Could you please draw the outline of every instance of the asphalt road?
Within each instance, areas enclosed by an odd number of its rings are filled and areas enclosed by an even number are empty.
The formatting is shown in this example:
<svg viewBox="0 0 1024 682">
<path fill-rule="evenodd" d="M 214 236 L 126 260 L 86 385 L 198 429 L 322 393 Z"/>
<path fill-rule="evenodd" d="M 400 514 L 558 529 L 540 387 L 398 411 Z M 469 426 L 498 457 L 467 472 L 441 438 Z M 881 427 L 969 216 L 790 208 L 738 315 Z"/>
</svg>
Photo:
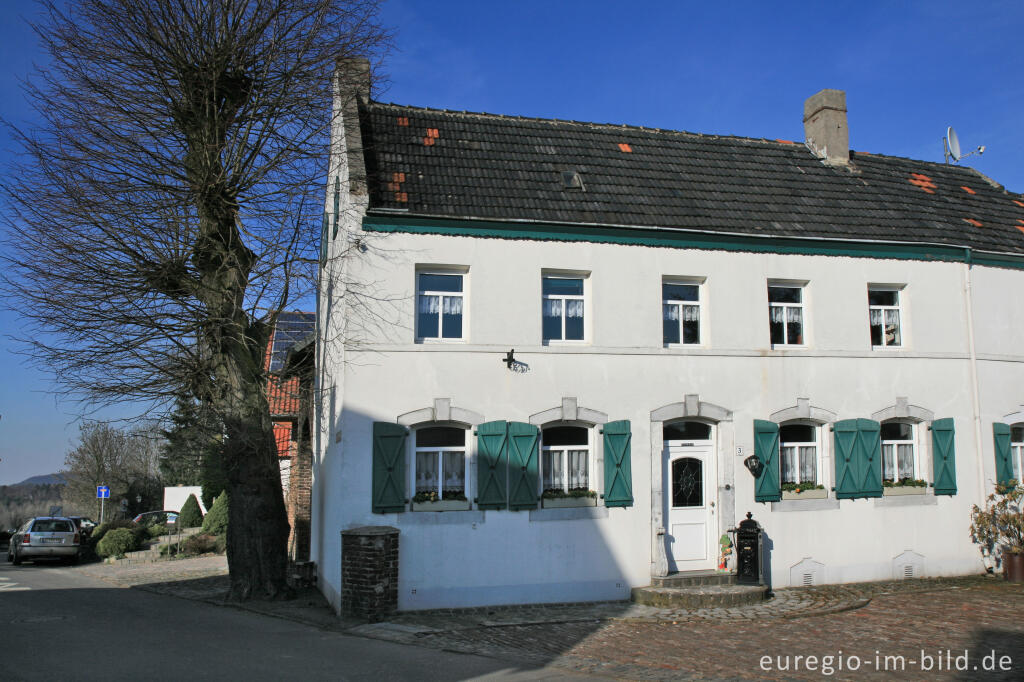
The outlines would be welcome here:
<svg viewBox="0 0 1024 682">
<path fill-rule="evenodd" d="M 321 680 L 464 680 L 469 679 L 526 680 L 581 679 L 560 670 L 509 667 L 509 662 L 343 635 L 268 616 L 131 589 L 113 587 L 58 564 L 27 564 L 17 567 L 5 562 L 6 550 L 0 556 L 0 680 L 92 680 L 131 679 L 154 680 Z"/>
</svg>

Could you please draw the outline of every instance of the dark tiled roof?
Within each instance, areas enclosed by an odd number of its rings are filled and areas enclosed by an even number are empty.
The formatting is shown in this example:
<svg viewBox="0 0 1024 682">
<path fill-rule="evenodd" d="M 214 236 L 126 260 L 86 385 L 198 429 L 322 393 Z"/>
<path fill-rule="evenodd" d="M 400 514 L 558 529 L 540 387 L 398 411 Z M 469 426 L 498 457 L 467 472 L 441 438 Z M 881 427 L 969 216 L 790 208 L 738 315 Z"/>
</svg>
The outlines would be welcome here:
<svg viewBox="0 0 1024 682">
<path fill-rule="evenodd" d="M 725 233 L 946 244 L 999 252 L 1024 253 L 1024 196 L 1009 193 L 970 168 L 853 151 L 849 169 L 826 166 L 801 143 L 706 135 L 631 127 L 453 112 L 370 102 L 362 108 L 362 130 L 370 193 L 370 209 L 402 209 L 415 216 L 683 228 Z M 564 171 L 577 172 L 585 190 L 565 188 Z"/>
<path fill-rule="evenodd" d="M 277 324 L 274 330 L 270 350 L 269 372 L 275 373 L 283 369 L 288 350 L 294 345 L 304 340 L 315 330 L 315 314 L 304 312 L 281 312 L 278 317 Z"/>
</svg>

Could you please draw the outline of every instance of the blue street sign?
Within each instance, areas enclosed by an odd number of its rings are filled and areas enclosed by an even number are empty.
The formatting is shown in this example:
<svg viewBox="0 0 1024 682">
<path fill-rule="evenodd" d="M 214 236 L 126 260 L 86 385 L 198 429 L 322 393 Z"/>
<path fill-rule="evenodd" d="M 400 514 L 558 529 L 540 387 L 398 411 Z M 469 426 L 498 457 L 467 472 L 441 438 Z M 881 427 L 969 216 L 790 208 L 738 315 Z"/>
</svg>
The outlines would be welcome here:
<svg viewBox="0 0 1024 682">
<path fill-rule="evenodd" d="M 110 490 L 108 486 L 97 486 L 97 498 L 105 499 L 110 497 Z"/>
</svg>

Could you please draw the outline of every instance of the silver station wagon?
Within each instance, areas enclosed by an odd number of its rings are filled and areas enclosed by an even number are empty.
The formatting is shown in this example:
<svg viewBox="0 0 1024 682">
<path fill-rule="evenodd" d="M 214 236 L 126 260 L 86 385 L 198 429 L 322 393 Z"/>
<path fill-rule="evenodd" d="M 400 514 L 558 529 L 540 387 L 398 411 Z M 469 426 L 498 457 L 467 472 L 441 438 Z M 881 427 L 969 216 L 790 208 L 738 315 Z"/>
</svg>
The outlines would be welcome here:
<svg viewBox="0 0 1024 682">
<path fill-rule="evenodd" d="M 33 560 L 43 558 L 61 559 L 70 563 L 77 563 L 79 553 L 81 536 L 72 520 L 64 517 L 35 517 L 25 524 L 11 538 L 8 550 L 8 561 L 18 566 L 23 560 Z"/>
</svg>

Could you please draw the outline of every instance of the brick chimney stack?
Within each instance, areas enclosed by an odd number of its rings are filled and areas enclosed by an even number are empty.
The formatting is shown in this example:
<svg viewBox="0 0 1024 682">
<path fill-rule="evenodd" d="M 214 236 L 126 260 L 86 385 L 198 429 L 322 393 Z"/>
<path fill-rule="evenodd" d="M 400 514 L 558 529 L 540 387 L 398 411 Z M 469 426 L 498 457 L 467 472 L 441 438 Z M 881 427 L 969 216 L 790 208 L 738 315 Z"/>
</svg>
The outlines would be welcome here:
<svg viewBox="0 0 1024 682">
<path fill-rule="evenodd" d="M 844 90 L 824 89 L 807 99 L 804 106 L 804 122 L 806 143 L 811 150 L 828 164 L 837 165 L 847 165 L 849 161 L 849 138 L 847 122 L 846 96 Z"/>
</svg>

